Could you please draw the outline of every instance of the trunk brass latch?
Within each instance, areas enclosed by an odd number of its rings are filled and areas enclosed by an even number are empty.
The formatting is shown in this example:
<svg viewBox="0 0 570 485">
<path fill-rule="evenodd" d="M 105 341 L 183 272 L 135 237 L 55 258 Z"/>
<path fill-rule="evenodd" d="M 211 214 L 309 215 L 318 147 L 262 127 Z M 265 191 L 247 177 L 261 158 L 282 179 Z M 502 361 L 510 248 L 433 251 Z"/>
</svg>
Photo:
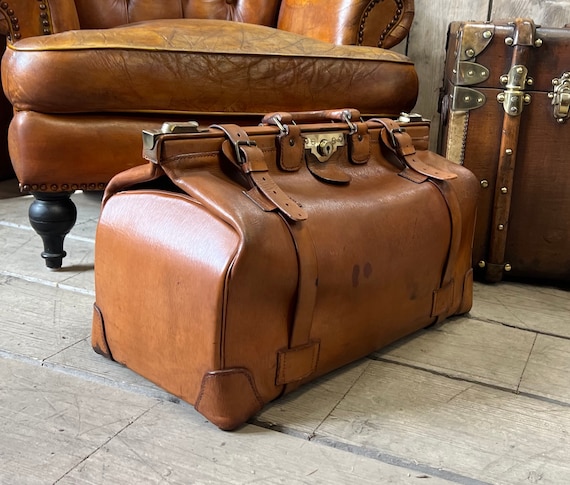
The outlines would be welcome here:
<svg viewBox="0 0 570 485">
<path fill-rule="evenodd" d="M 506 113 L 511 116 L 520 116 L 523 110 L 525 104 L 529 104 L 531 100 L 530 94 L 524 92 L 526 85 L 533 83 L 529 77 L 527 80 L 528 70 L 525 66 L 517 65 L 512 67 L 507 75 L 501 77 L 501 82 L 506 85 L 506 90 L 497 96 L 498 102 L 502 104 Z"/>
<path fill-rule="evenodd" d="M 554 78 L 552 81 L 554 88 L 553 92 L 548 93 L 548 97 L 552 99 L 553 111 L 553 115 L 559 123 L 564 123 L 569 116 L 570 110 L 570 72 L 565 72 L 558 78 Z"/>
</svg>

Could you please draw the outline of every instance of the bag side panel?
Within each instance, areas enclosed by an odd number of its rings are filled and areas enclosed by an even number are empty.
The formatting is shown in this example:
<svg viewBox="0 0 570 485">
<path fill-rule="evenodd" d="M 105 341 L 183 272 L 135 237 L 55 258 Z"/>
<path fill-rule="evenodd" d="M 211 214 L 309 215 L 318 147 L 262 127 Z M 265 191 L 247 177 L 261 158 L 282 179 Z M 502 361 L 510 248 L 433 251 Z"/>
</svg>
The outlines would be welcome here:
<svg viewBox="0 0 570 485">
<path fill-rule="evenodd" d="M 114 359 L 175 395 L 191 403 L 195 402 L 204 373 L 220 367 L 223 309 L 226 274 L 240 244 L 239 235 L 226 224 L 213 217 L 202 207 L 183 195 L 154 191 L 120 192 L 109 199 L 102 212 L 97 231 L 95 262 L 96 303 L 103 316 L 107 343 Z"/>
</svg>

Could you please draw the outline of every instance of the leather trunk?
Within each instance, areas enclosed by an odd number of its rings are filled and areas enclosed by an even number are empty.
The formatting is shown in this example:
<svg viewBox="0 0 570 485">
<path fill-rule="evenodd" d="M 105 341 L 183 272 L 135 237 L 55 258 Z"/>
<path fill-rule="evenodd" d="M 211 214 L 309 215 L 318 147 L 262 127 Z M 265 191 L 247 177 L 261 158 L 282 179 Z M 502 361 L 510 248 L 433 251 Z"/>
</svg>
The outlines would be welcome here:
<svg viewBox="0 0 570 485">
<path fill-rule="evenodd" d="M 96 236 L 95 272 L 96 298 L 92 336 L 94 350 L 121 363 L 189 403 L 221 429 L 234 429 L 260 410 L 263 405 L 309 381 L 448 316 L 468 312 L 472 303 L 471 248 L 479 184 L 468 170 L 426 150 L 429 125 L 411 122 L 405 130 L 391 120 L 350 121 L 345 110 L 296 115 L 297 125 L 284 113 L 266 117 L 263 125 L 244 128 L 232 125 L 204 129 L 189 125 L 165 125 L 164 129 L 145 132 L 144 156 L 152 162 L 117 175 L 107 188 Z M 331 123 L 328 118 L 346 120 Z"/>
<path fill-rule="evenodd" d="M 570 102 L 570 29 L 537 27 L 531 19 L 514 19 L 500 23 L 455 22 L 450 24 L 442 98 L 439 152 L 447 158 L 466 166 L 478 177 L 482 188 L 479 204 L 473 254 L 476 276 L 491 282 L 498 282 L 504 277 L 562 282 L 570 282 L 570 127 L 568 121 Z"/>
</svg>

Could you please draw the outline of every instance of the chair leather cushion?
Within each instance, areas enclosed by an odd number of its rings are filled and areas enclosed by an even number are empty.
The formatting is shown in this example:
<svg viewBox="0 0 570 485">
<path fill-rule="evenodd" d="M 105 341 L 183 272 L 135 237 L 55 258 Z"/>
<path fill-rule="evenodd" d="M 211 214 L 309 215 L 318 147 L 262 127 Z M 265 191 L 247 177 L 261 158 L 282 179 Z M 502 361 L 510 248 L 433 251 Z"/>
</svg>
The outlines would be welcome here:
<svg viewBox="0 0 570 485">
<path fill-rule="evenodd" d="M 46 113 L 143 112 L 203 112 L 264 113 L 279 110 L 310 110 L 337 107 L 355 107 L 363 113 L 380 114 L 395 114 L 412 108 L 416 101 L 418 86 L 416 71 L 408 58 L 397 53 L 373 47 L 338 46 L 269 27 L 219 20 L 176 19 L 147 21 L 109 29 L 70 31 L 48 36 L 23 39 L 10 47 L 3 60 L 2 77 L 6 94 L 16 109 Z"/>
</svg>

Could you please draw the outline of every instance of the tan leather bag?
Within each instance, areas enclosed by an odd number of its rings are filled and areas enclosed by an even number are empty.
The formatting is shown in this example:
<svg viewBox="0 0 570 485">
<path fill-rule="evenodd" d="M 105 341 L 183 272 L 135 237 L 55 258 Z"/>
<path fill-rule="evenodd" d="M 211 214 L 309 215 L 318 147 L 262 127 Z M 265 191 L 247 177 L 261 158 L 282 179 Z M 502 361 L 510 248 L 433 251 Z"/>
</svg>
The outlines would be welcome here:
<svg viewBox="0 0 570 485">
<path fill-rule="evenodd" d="M 95 262 L 96 296 L 92 340 L 96 351 L 125 365 L 189 403 L 221 429 L 231 429 L 245 422 L 268 402 L 325 373 L 364 356 L 389 343 L 451 315 L 467 312 L 472 304 L 471 248 L 479 184 L 468 170 L 426 150 L 415 150 L 412 139 L 425 146 L 427 126 L 410 124 L 406 130 L 392 120 L 360 121 L 355 109 L 296 114 L 278 113 L 266 116 L 262 125 L 256 127 L 165 125 L 161 131 L 146 132 L 144 155 L 152 162 L 117 175 L 108 186 L 97 232 Z"/>
</svg>

